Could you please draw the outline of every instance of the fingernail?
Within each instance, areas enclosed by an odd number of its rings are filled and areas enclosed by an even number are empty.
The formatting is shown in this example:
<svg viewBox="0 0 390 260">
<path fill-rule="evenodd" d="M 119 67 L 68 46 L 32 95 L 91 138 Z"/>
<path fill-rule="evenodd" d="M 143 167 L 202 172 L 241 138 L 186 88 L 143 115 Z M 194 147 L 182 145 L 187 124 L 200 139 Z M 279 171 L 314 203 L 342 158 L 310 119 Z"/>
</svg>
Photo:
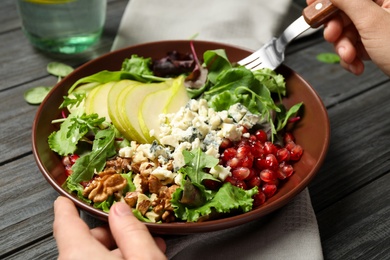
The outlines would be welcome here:
<svg viewBox="0 0 390 260">
<path fill-rule="evenodd" d="M 340 57 L 343 58 L 345 53 L 345 48 L 343 47 L 339 47 L 337 51 Z"/>
<path fill-rule="evenodd" d="M 131 209 L 126 203 L 122 202 L 118 202 L 113 205 L 114 213 L 119 216 L 127 216 L 132 214 Z"/>
</svg>

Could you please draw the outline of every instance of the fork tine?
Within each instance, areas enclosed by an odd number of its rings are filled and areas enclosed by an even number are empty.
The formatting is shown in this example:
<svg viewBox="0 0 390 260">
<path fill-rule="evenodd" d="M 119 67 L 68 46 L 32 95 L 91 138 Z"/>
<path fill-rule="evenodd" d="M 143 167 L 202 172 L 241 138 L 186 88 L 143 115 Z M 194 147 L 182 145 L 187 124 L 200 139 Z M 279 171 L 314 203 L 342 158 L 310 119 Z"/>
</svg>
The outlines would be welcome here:
<svg viewBox="0 0 390 260">
<path fill-rule="evenodd" d="M 253 62 L 260 59 L 261 56 L 260 55 L 261 49 L 258 50 L 245 58 L 239 61 L 238 62 L 239 65 L 246 66 L 246 67 Z"/>
</svg>

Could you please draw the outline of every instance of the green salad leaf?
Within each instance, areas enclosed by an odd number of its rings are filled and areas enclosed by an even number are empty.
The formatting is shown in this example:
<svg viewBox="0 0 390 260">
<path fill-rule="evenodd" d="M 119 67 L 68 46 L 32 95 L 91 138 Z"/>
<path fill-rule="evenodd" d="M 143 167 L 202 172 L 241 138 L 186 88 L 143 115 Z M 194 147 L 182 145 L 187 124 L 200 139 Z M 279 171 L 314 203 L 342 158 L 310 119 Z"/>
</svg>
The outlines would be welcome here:
<svg viewBox="0 0 390 260">
<path fill-rule="evenodd" d="M 185 159 L 185 166 L 179 170 L 183 175 L 183 180 L 180 187 L 173 193 L 171 202 L 175 210 L 176 217 L 191 222 L 198 221 L 200 217 L 209 215 L 214 212 L 221 213 L 227 213 L 237 209 L 243 212 L 251 210 L 253 201 L 252 196 L 257 193 L 257 188 L 252 189 L 247 191 L 232 185 L 229 183 L 224 183 L 218 191 L 207 190 L 202 183 L 203 180 L 208 179 L 219 181 L 210 174 L 206 172 L 206 169 L 212 168 L 218 165 L 219 160 L 212 156 L 206 154 L 199 148 L 192 151 L 183 150 L 183 154 Z"/>
<path fill-rule="evenodd" d="M 115 143 L 115 130 L 111 127 L 106 129 L 98 131 L 93 142 L 92 151 L 88 153 L 83 155 L 78 159 L 72 167 L 73 174 L 69 176 L 71 182 L 78 183 L 82 181 L 86 181 L 91 180 L 94 174 L 100 172 L 104 169 L 107 159 L 115 155 L 116 154 Z"/>
<path fill-rule="evenodd" d="M 148 64 L 150 64 L 151 60 L 150 58 L 143 58 L 136 55 L 132 55 L 130 59 L 126 59 L 122 64 L 122 68 L 118 71 L 113 71 L 103 70 L 94 74 L 79 79 L 72 85 L 68 91 L 68 93 L 72 93 L 75 88 L 81 84 L 94 82 L 102 84 L 114 81 L 119 81 L 123 79 L 128 79 L 137 81 L 145 83 L 152 82 L 160 82 L 168 80 L 168 78 L 165 78 L 154 76 L 152 71 L 149 69 Z"/>
<path fill-rule="evenodd" d="M 213 198 L 209 200 L 204 204 L 202 206 L 193 208 L 187 207 L 180 203 L 181 196 L 180 192 L 176 191 L 173 195 L 171 202 L 175 209 L 174 211 L 176 216 L 180 219 L 190 222 L 196 222 L 202 217 L 211 215 L 213 213 L 230 213 L 235 210 L 242 212 L 247 212 L 251 210 L 253 205 L 253 195 L 257 194 L 259 188 L 255 187 L 249 190 L 245 190 L 237 187 L 227 182 L 214 194 Z"/>
<path fill-rule="evenodd" d="M 78 142 L 86 135 L 89 131 L 96 132 L 100 129 L 99 127 L 105 120 L 105 118 L 99 118 L 97 114 L 93 114 L 87 115 L 85 113 L 80 116 L 75 113 L 72 113 L 63 121 L 60 127 L 60 130 L 51 133 L 48 138 L 49 147 L 60 155 L 64 156 L 72 154 L 76 151 Z"/>
<path fill-rule="evenodd" d="M 25 91 L 24 94 L 24 98 L 26 102 L 32 105 L 36 105 L 40 104 L 51 90 L 53 87 L 42 86 L 38 86 L 38 87 L 31 88 Z"/>
<path fill-rule="evenodd" d="M 324 52 L 326 53 L 321 53 L 316 56 L 316 59 L 321 62 L 331 64 L 338 63 L 340 62 L 340 58 L 337 54 L 329 52 Z"/>
</svg>

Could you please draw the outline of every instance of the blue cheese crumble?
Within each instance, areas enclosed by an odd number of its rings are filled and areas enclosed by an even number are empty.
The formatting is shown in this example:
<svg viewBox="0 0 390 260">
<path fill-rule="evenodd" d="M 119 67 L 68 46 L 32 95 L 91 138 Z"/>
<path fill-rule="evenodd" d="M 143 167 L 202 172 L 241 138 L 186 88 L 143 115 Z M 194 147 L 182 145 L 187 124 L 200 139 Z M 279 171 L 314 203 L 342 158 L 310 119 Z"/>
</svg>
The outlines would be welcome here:
<svg viewBox="0 0 390 260">
<path fill-rule="evenodd" d="M 232 141 L 239 141 L 243 134 L 244 127 L 250 129 L 261 121 L 261 116 L 252 113 L 244 106 L 238 103 L 230 107 L 228 111 L 217 111 L 209 107 L 205 99 L 192 99 L 176 113 L 159 115 L 160 129 L 157 138 L 160 143 L 154 142 L 151 144 L 137 144 L 133 141 L 129 147 L 122 148 L 119 152 L 119 156 L 129 158 L 138 163 L 143 164 L 148 163 L 147 168 L 144 164 L 143 168 L 148 169 L 148 173 L 154 175 L 165 184 L 172 183 L 180 184 L 181 176 L 176 172 L 185 165 L 183 154 L 183 150 L 191 150 L 199 148 L 204 152 L 209 155 L 219 158 L 219 147 L 223 139 L 226 138 Z M 209 171 L 215 177 L 223 181 L 226 177 L 230 175 L 230 168 L 218 165 Z M 154 135 L 157 131 L 151 129 L 150 134 Z"/>
</svg>

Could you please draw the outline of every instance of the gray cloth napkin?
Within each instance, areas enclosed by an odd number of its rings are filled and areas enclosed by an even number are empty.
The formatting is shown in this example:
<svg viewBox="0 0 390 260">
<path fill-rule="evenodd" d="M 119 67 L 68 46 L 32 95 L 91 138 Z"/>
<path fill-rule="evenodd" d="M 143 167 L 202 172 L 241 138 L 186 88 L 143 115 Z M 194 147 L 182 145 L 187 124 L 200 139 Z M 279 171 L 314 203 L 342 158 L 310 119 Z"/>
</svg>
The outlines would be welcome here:
<svg viewBox="0 0 390 260">
<path fill-rule="evenodd" d="M 285 27 L 300 15 L 301 10 L 289 0 L 275 0 L 271 1 L 251 0 L 199 0 L 195 1 L 173 0 L 131 0 L 127 6 L 121 21 L 117 36 L 112 47 L 112 51 L 135 44 L 161 40 L 168 40 L 189 39 L 195 35 L 196 39 L 221 42 L 253 49 L 258 49 L 273 36 L 277 36 Z M 308 259 L 312 260 L 323 259 L 321 243 L 316 217 L 312 207 L 308 190 L 304 189 L 294 200 L 284 207 L 264 218 L 233 228 L 225 230 L 184 236 L 175 236 L 166 238 L 167 248 L 166 256 L 170 259 L 226 259 Z"/>
</svg>

